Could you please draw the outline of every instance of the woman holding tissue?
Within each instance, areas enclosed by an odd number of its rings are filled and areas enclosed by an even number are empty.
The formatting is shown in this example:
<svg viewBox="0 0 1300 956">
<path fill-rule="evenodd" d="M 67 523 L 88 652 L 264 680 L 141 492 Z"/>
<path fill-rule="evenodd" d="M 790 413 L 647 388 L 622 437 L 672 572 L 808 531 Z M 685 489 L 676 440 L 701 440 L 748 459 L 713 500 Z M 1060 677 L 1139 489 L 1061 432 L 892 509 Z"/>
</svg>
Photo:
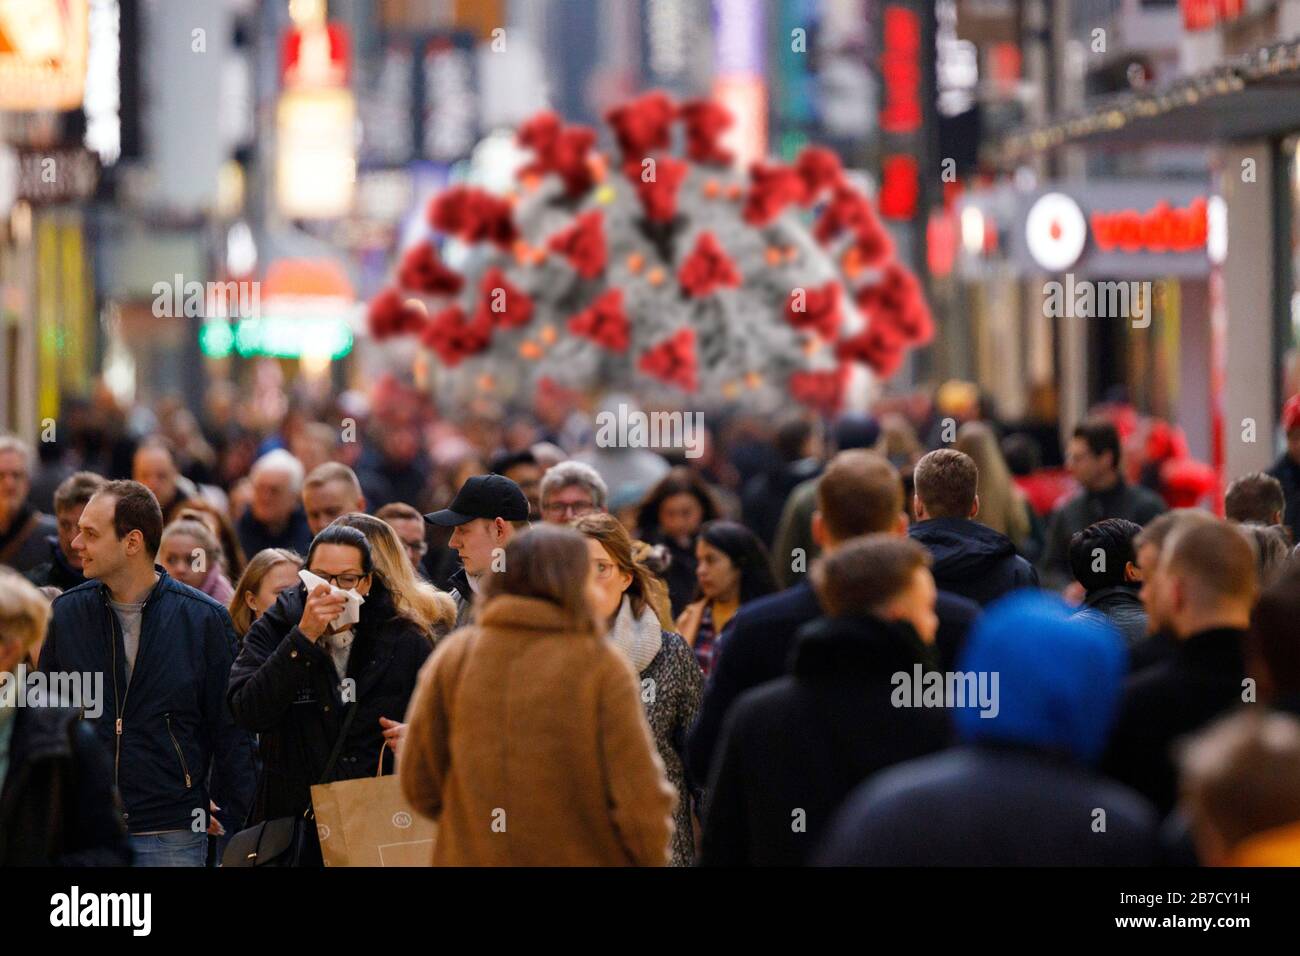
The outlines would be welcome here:
<svg viewBox="0 0 1300 956">
<path fill-rule="evenodd" d="M 251 626 L 231 672 L 227 698 L 237 724 L 259 734 L 263 769 L 249 822 L 301 815 L 310 807 L 310 789 L 313 784 L 393 772 L 393 755 L 384 737 L 384 724 L 401 720 L 431 645 L 424 623 L 396 605 L 384 576 L 374 565 L 370 544 L 358 529 L 331 524 L 313 540 L 301 577 L 304 583 L 283 593 L 274 605 Z M 313 829 L 303 862 L 307 865 L 322 865 Z M 332 767 L 329 758 L 341 740 Z"/>
</svg>

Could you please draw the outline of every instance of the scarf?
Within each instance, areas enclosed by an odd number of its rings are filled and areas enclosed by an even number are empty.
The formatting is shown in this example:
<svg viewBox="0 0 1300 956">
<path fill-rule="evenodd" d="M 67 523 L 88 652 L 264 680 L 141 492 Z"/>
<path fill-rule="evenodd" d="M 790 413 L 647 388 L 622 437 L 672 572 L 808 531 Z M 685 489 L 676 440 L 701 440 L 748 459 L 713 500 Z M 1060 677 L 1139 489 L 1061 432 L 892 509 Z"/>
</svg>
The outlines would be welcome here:
<svg viewBox="0 0 1300 956">
<path fill-rule="evenodd" d="M 634 614 L 629 596 L 624 595 L 608 638 L 626 655 L 638 674 L 645 670 L 663 647 L 663 633 L 657 616 L 647 604 L 639 618 Z"/>
</svg>

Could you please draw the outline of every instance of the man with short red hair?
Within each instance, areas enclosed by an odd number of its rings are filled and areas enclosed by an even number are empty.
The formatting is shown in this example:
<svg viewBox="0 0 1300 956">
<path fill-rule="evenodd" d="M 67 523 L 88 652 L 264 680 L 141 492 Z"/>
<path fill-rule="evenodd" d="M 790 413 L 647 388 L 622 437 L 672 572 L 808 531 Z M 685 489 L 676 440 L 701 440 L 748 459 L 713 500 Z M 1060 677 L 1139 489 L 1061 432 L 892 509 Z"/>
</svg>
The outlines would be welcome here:
<svg viewBox="0 0 1300 956">
<path fill-rule="evenodd" d="M 1292 541 L 1300 541 L 1300 392 L 1289 398 L 1282 410 L 1281 423 L 1287 437 L 1287 449 L 1268 472 L 1282 484 L 1286 503 L 1283 523 L 1292 530 Z"/>
</svg>

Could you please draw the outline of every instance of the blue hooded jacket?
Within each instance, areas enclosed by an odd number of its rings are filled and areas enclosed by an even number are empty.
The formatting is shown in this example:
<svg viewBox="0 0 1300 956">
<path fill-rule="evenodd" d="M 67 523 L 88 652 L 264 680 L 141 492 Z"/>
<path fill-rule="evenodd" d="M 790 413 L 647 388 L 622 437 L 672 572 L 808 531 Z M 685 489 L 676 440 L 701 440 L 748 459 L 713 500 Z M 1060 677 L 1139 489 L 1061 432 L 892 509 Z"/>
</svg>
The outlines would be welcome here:
<svg viewBox="0 0 1300 956">
<path fill-rule="evenodd" d="M 1151 865 L 1157 859 L 1157 816 L 1141 796 L 1088 768 L 1099 760 L 1118 710 L 1126 664 L 1124 641 L 1109 623 L 1076 617 L 1062 600 L 1044 592 L 1023 591 L 994 603 L 979 620 L 958 663 L 958 671 L 984 676 L 984 687 L 996 689 L 991 699 L 954 709 L 954 720 L 962 746 L 903 763 L 868 778 L 847 800 L 829 829 L 815 861 L 826 865 L 931 866 L 1044 866 Z"/>
<path fill-rule="evenodd" d="M 998 676 L 998 713 L 984 717 L 976 704 L 956 709 L 953 718 L 962 743 L 995 742 L 1023 744 L 1063 752 L 1090 766 L 1099 760 L 1116 717 L 1127 666 L 1126 648 L 1117 630 L 1101 618 L 1073 617 L 1074 609 L 1055 596 L 1042 591 L 1022 591 L 994 603 L 978 621 L 958 662 L 959 671 Z"/>
</svg>

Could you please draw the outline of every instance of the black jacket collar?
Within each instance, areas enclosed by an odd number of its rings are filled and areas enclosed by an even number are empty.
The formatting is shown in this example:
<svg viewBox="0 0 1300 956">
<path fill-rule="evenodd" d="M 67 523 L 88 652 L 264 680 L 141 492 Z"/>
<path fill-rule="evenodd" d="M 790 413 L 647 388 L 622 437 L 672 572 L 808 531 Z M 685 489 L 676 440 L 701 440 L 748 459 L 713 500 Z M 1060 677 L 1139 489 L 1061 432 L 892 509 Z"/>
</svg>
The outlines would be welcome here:
<svg viewBox="0 0 1300 956">
<path fill-rule="evenodd" d="M 883 620 L 873 616 L 864 615 L 834 618 L 823 617 L 813 621 L 799 631 L 791 657 L 791 672 L 797 677 L 825 678 L 843 674 L 856 676 L 877 675 L 890 675 L 899 671 L 909 671 L 916 663 L 931 666 L 931 655 L 910 624 Z"/>
<path fill-rule="evenodd" d="M 1138 591 L 1138 587 L 1131 584 L 1120 584 L 1088 592 L 1083 601 L 1084 607 L 1095 608 L 1111 607 L 1121 604 L 1132 604 L 1141 605 L 1141 601 Z"/>
<path fill-rule="evenodd" d="M 467 573 L 462 565 L 446 578 L 448 585 L 456 590 L 463 600 L 470 604 L 474 603 L 475 595 L 469 582 Z"/>
<path fill-rule="evenodd" d="M 1244 671 L 1244 650 L 1247 631 L 1234 628 L 1216 628 L 1197 633 L 1177 642 L 1177 651 L 1179 658 L 1195 666 L 1213 669 L 1216 673 L 1227 674 Z"/>
</svg>

